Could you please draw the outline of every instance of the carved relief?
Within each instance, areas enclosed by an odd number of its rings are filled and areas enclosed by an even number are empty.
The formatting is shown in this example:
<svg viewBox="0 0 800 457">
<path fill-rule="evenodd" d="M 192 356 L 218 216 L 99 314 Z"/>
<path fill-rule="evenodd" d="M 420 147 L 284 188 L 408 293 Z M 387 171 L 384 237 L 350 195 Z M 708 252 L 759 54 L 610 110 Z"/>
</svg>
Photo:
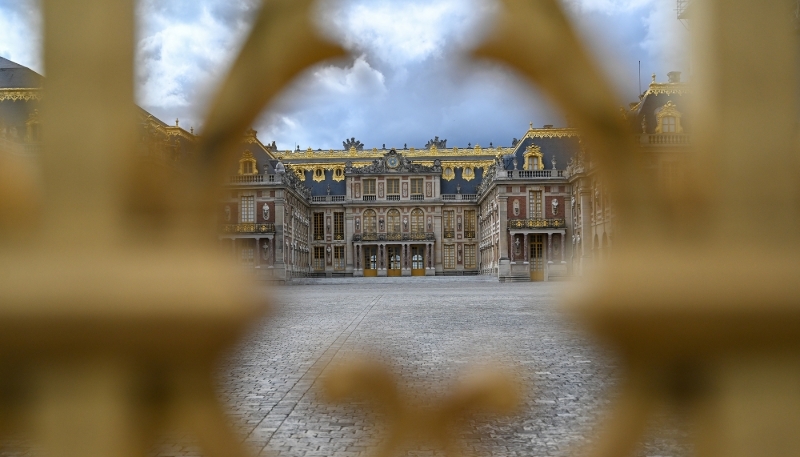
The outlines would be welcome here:
<svg viewBox="0 0 800 457">
<path fill-rule="evenodd" d="M 379 182 L 378 185 L 378 198 L 384 198 L 384 182 Z"/>
<path fill-rule="evenodd" d="M 361 197 L 361 187 L 360 183 L 356 183 L 353 185 L 354 197 L 356 199 L 360 199 Z"/>
<path fill-rule="evenodd" d="M 428 182 L 427 184 L 426 182 L 426 197 L 431 198 L 432 198 L 432 183 Z"/>
<path fill-rule="evenodd" d="M 408 196 L 408 182 L 403 182 L 402 185 L 402 196 L 403 198 L 407 198 Z"/>
</svg>

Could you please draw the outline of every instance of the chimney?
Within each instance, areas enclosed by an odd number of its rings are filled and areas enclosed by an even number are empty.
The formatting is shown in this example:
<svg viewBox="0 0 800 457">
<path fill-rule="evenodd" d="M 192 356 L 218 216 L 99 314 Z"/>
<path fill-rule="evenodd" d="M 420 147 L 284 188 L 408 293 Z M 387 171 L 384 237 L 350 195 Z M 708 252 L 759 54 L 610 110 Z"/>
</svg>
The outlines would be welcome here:
<svg viewBox="0 0 800 457">
<path fill-rule="evenodd" d="M 552 129 L 553 127 L 553 125 L 551 124 L 547 124 L 542 127 L 545 129 Z"/>
<path fill-rule="evenodd" d="M 681 81 L 681 72 L 679 71 L 672 71 L 667 74 L 668 76 L 668 82 L 671 83 L 680 83 Z"/>
</svg>

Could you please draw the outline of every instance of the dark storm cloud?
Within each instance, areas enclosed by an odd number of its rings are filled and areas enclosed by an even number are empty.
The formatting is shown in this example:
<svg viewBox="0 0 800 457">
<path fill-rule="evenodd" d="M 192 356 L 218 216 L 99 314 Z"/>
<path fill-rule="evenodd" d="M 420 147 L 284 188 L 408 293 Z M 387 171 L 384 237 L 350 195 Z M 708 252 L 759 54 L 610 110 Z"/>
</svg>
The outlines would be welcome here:
<svg viewBox="0 0 800 457">
<path fill-rule="evenodd" d="M 493 0 L 323 0 L 319 13 L 320 29 L 346 46 L 354 56 L 348 60 L 307 70 L 264 114 L 255 125 L 263 142 L 275 140 L 281 148 L 339 148 L 343 139 L 355 136 L 369 147 L 409 145 L 419 147 L 434 136 L 448 139 L 448 145 L 509 145 L 512 138 L 522 136 L 530 123 L 563 125 L 562 117 L 531 87 L 506 68 L 487 62 L 467 62 L 458 59 L 485 34 L 497 5 Z M 251 25 L 260 0 L 141 0 L 138 5 L 139 25 L 137 52 L 138 103 L 168 123 L 179 117 L 182 126 L 199 128 L 208 100 L 235 57 Z M 569 0 L 569 9 L 583 36 L 621 95 L 621 103 L 637 99 L 638 60 L 642 60 L 644 87 L 653 71 L 663 80 L 667 71 L 685 69 L 684 52 L 685 31 L 674 16 L 673 4 L 662 0 Z M 0 55 L 41 71 L 38 4 L 35 0 L 0 0 Z"/>
</svg>

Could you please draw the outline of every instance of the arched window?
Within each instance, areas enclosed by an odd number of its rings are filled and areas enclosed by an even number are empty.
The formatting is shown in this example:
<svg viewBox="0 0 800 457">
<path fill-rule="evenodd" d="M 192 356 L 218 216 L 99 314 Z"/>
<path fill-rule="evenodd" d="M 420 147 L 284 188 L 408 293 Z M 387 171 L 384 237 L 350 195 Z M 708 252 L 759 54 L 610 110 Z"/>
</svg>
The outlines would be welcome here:
<svg viewBox="0 0 800 457">
<path fill-rule="evenodd" d="M 675 133 L 680 134 L 684 132 L 681 124 L 681 119 L 682 115 L 675 104 L 671 101 L 670 101 L 656 111 L 656 115 L 657 125 L 655 131 L 658 134 Z"/>
<path fill-rule="evenodd" d="M 363 229 L 365 233 L 377 233 L 376 214 L 374 210 L 366 210 L 363 214 Z"/>
<path fill-rule="evenodd" d="M 411 211 L 411 233 L 425 233 L 424 224 L 424 212 L 418 208 Z"/>
<path fill-rule="evenodd" d="M 536 145 L 531 145 L 527 147 L 526 151 L 523 156 L 524 158 L 523 169 L 531 171 L 537 170 L 541 170 L 544 168 L 543 155 L 540 147 Z"/>
<path fill-rule="evenodd" d="M 400 213 L 397 209 L 393 209 L 388 211 L 387 216 L 387 232 L 391 234 L 392 233 L 401 233 Z"/>
<path fill-rule="evenodd" d="M 257 164 L 255 159 L 252 153 L 247 149 L 242 155 L 242 157 L 239 161 L 239 175 L 249 175 L 258 174 Z"/>
</svg>

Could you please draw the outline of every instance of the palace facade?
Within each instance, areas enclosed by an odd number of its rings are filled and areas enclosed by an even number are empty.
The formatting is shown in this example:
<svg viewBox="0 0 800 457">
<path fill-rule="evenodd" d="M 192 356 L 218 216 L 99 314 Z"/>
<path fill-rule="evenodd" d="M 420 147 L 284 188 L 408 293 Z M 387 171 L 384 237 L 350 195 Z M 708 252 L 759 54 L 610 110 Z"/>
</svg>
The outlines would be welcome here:
<svg viewBox="0 0 800 457">
<path fill-rule="evenodd" d="M 367 148 L 354 138 L 344 141 L 341 150 L 278 150 L 275 143 L 263 144 L 253 129 L 246 133 L 238 149 L 230 153 L 228 181 L 219 203 L 220 241 L 246 270 L 264 280 L 286 281 L 296 277 L 491 275 L 502 281 L 547 281 L 583 274 L 594 262 L 610 255 L 614 242 L 614 210 L 607 200 L 603 183 L 575 128 L 530 127 L 508 147 L 471 145 L 448 148 L 446 140 L 432 139 L 423 147 Z M 680 73 L 672 72 L 667 83 L 652 82 L 638 102 L 621 111 L 641 148 L 645 172 L 669 187 L 677 184 L 690 142 L 684 108 L 688 85 L 680 81 Z M 38 112 L 42 77 L 26 68 L 0 58 L 0 151 L 35 159 L 39 139 Z M 193 130 L 167 124 L 141 110 L 141 156 L 174 168 L 191 159 L 196 138 Z"/>
</svg>

